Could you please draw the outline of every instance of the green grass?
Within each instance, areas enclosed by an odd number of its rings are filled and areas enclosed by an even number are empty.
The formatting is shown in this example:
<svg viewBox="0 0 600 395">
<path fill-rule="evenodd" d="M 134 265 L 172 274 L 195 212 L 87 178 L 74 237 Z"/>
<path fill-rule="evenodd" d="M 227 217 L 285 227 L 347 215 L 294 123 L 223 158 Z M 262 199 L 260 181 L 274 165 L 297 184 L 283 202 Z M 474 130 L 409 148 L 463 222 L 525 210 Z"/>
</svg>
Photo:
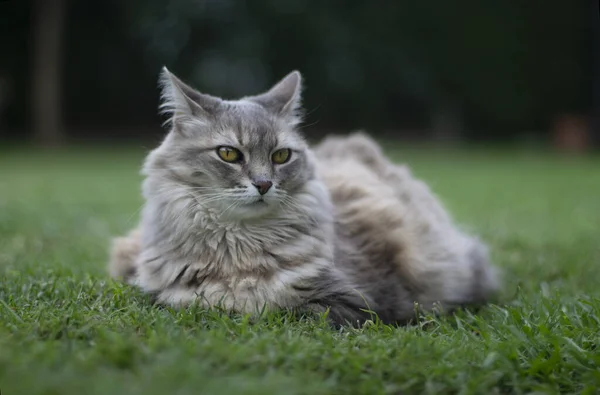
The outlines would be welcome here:
<svg viewBox="0 0 600 395">
<path fill-rule="evenodd" d="M 600 159 L 559 158 L 551 155 L 496 151 L 390 150 L 396 159 L 410 163 L 418 176 L 426 179 L 463 226 L 481 235 L 490 244 L 494 261 L 505 270 L 506 286 L 501 301 L 476 313 L 465 311 L 443 319 L 423 316 L 418 324 L 404 329 L 376 324 L 359 330 L 332 331 L 323 320 L 299 319 L 276 313 L 253 322 L 246 317 L 190 309 L 186 311 L 154 308 L 138 291 L 109 281 L 105 267 L 108 240 L 136 225 L 140 205 L 138 169 L 144 150 L 85 149 L 46 153 L 24 150 L 0 152 L 0 393 L 5 394 L 299 394 L 516 393 L 596 393 L 600 387 L 600 242 Z"/>
</svg>

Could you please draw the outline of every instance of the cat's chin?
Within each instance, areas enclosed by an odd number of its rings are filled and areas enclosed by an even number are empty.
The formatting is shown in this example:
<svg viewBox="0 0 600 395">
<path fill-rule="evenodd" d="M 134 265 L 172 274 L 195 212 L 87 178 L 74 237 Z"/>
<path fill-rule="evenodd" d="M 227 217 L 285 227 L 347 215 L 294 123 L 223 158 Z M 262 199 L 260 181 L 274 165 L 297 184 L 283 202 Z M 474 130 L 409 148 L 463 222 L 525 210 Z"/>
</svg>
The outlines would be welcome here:
<svg viewBox="0 0 600 395">
<path fill-rule="evenodd" d="M 253 202 L 247 203 L 243 205 L 238 206 L 234 209 L 225 214 L 227 219 L 236 220 L 252 220 L 270 216 L 277 209 L 277 205 L 273 203 L 262 200 L 258 200 Z"/>
</svg>

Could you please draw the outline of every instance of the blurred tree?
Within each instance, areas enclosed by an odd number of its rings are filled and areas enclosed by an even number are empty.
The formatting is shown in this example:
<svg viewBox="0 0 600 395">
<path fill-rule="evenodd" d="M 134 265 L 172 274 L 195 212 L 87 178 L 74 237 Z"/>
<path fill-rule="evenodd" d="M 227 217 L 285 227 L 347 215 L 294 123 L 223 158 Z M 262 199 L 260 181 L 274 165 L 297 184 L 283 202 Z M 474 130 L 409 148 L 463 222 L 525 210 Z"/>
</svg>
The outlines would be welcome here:
<svg viewBox="0 0 600 395">
<path fill-rule="evenodd" d="M 596 147 L 600 149 L 600 3 L 596 0 L 589 0 L 590 8 L 591 29 L 590 29 L 591 53 L 592 60 L 591 64 L 592 83 L 592 107 L 591 132 L 593 141 Z"/>
<path fill-rule="evenodd" d="M 65 8 L 65 0 L 36 0 L 33 9 L 34 14 L 33 33 L 34 40 L 32 97 L 34 135 L 38 143 L 44 146 L 56 146 L 63 142 L 65 135 L 65 131 L 62 119 L 62 76 L 63 72 L 62 65 L 62 39 L 64 26 Z"/>
<path fill-rule="evenodd" d="M 199 89 L 229 98 L 257 92 L 295 68 L 305 75 L 305 104 L 309 113 L 308 122 L 320 130 L 366 128 L 373 132 L 417 130 L 420 136 L 463 136 L 467 138 L 511 139 L 524 130 L 538 130 L 546 138 L 555 117 L 565 113 L 587 113 L 592 107 L 588 91 L 592 81 L 591 54 L 588 11 L 583 0 L 507 0 L 499 3 L 470 0 L 419 2 L 403 0 L 391 2 L 363 2 L 300 0 L 235 1 L 231 0 L 113 0 L 92 3 L 74 0 L 49 0 L 34 3 L 38 17 L 45 6 L 55 14 L 61 9 L 53 4 L 65 3 L 70 17 L 65 19 L 64 56 L 64 103 L 67 127 L 79 134 L 122 137 L 124 129 L 145 129 L 157 126 L 156 109 L 158 95 L 155 81 L 163 64 Z M 59 99 L 61 73 L 52 68 L 60 64 L 60 41 L 52 33 L 35 40 L 35 64 L 49 61 L 50 68 L 38 67 L 40 79 L 51 82 Z M 9 63 L 11 87 L 30 83 L 22 63 L 0 58 L 0 68 Z M 9 102 L 8 120 L 25 126 L 30 114 Z M 37 54 L 51 49 L 53 45 L 41 47 L 42 40 L 58 43 L 56 54 L 45 59 Z M 0 37 L 3 46 L 16 41 L 27 42 L 27 36 L 16 40 Z M 11 19 L 0 12 L 0 27 Z M 60 114 L 60 100 L 54 100 L 55 114 Z M 37 17 L 33 31 L 39 34 L 41 23 Z M 16 7 L 22 2 L 0 2 Z M 12 43 L 11 52 L 19 51 Z"/>
</svg>

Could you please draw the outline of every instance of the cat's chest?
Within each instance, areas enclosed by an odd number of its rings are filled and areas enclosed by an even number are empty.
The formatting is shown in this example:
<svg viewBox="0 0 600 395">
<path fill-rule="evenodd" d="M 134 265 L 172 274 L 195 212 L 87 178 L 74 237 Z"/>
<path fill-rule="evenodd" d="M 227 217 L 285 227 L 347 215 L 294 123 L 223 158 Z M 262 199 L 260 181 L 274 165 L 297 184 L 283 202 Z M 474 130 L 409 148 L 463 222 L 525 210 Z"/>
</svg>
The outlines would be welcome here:
<svg viewBox="0 0 600 395">
<path fill-rule="evenodd" d="M 330 240 L 332 232 L 328 232 L 328 228 L 315 220 L 287 217 L 263 221 L 259 224 L 223 224 L 207 221 L 191 223 L 178 222 L 168 231 L 164 230 L 157 235 L 167 235 L 168 239 L 161 243 L 154 243 L 148 238 L 139 274 L 139 285 L 146 290 L 159 293 L 159 300 L 172 304 L 187 304 L 201 295 L 201 300 L 208 305 L 223 303 L 231 308 L 245 310 L 257 305 L 288 306 L 298 302 L 294 286 L 303 286 L 308 279 L 319 275 L 320 271 L 334 263 Z"/>
<path fill-rule="evenodd" d="M 155 279 L 143 275 L 142 284 L 149 288 L 162 289 L 159 299 L 171 304 L 187 304 L 201 294 L 201 302 L 209 306 L 220 305 L 230 309 L 250 312 L 258 306 L 287 306 L 299 303 L 298 295 L 293 286 L 304 284 L 308 279 L 319 275 L 320 270 L 331 264 L 332 260 L 322 239 L 303 232 L 292 227 L 273 232 L 262 227 L 230 227 L 226 229 L 206 229 L 199 235 L 194 235 L 191 249 L 182 255 L 178 255 L 169 265 L 164 265 L 159 277 L 164 281 L 158 286 L 147 286 Z"/>
<path fill-rule="evenodd" d="M 193 236 L 191 243 L 191 258 L 197 260 L 198 265 L 212 271 L 216 271 L 225 275 L 235 272 L 266 272 L 278 269 L 282 252 L 294 246 L 301 238 L 300 232 L 293 227 L 276 228 L 269 226 L 235 225 L 237 226 L 207 226 Z"/>
<path fill-rule="evenodd" d="M 224 226 L 205 226 L 195 232 L 194 239 L 197 246 L 205 252 L 227 250 L 232 252 L 237 251 L 251 254 L 263 250 L 267 247 L 283 242 L 284 238 L 276 234 L 274 230 L 266 227 L 236 225 Z"/>
</svg>

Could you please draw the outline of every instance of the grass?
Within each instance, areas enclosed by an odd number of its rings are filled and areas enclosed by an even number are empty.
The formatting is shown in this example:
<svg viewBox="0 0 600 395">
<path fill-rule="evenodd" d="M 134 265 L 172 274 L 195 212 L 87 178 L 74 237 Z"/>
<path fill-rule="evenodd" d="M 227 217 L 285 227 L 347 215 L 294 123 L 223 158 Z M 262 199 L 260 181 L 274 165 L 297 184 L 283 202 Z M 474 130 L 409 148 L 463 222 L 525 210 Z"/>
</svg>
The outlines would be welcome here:
<svg viewBox="0 0 600 395">
<path fill-rule="evenodd" d="M 481 235 L 490 245 L 494 261 L 505 270 L 506 286 L 501 301 L 474 314 L 467 311 L 439 319 L 424 315 L 416 326 L 398 328 L 375 324 L 359 330 L 333 331 L 320 319 L 299 319 L 276 313 L 253 322 L 246 317 L 193 309 L 182 311 L 155 308 L 137 291 L 108 280 L 105 267 L 108 240 L 135 225 L 140 205 L 138 169 L 144 150 L 84 149 L 46 153 L 24 150 L 0 151 L 0 392 L 5 395 L 22 394 L 391 394 L 597 393 L 600 383 L 600 251 L 598 242 L 600 219 L 600 161 L 596 158 L 572 159 L 543 154 L 477 150 L 465 151 L 390 149 L 395 159 L 410 163 L 418 176 L 428 181 L 461 225 Z"/>
</svg>

